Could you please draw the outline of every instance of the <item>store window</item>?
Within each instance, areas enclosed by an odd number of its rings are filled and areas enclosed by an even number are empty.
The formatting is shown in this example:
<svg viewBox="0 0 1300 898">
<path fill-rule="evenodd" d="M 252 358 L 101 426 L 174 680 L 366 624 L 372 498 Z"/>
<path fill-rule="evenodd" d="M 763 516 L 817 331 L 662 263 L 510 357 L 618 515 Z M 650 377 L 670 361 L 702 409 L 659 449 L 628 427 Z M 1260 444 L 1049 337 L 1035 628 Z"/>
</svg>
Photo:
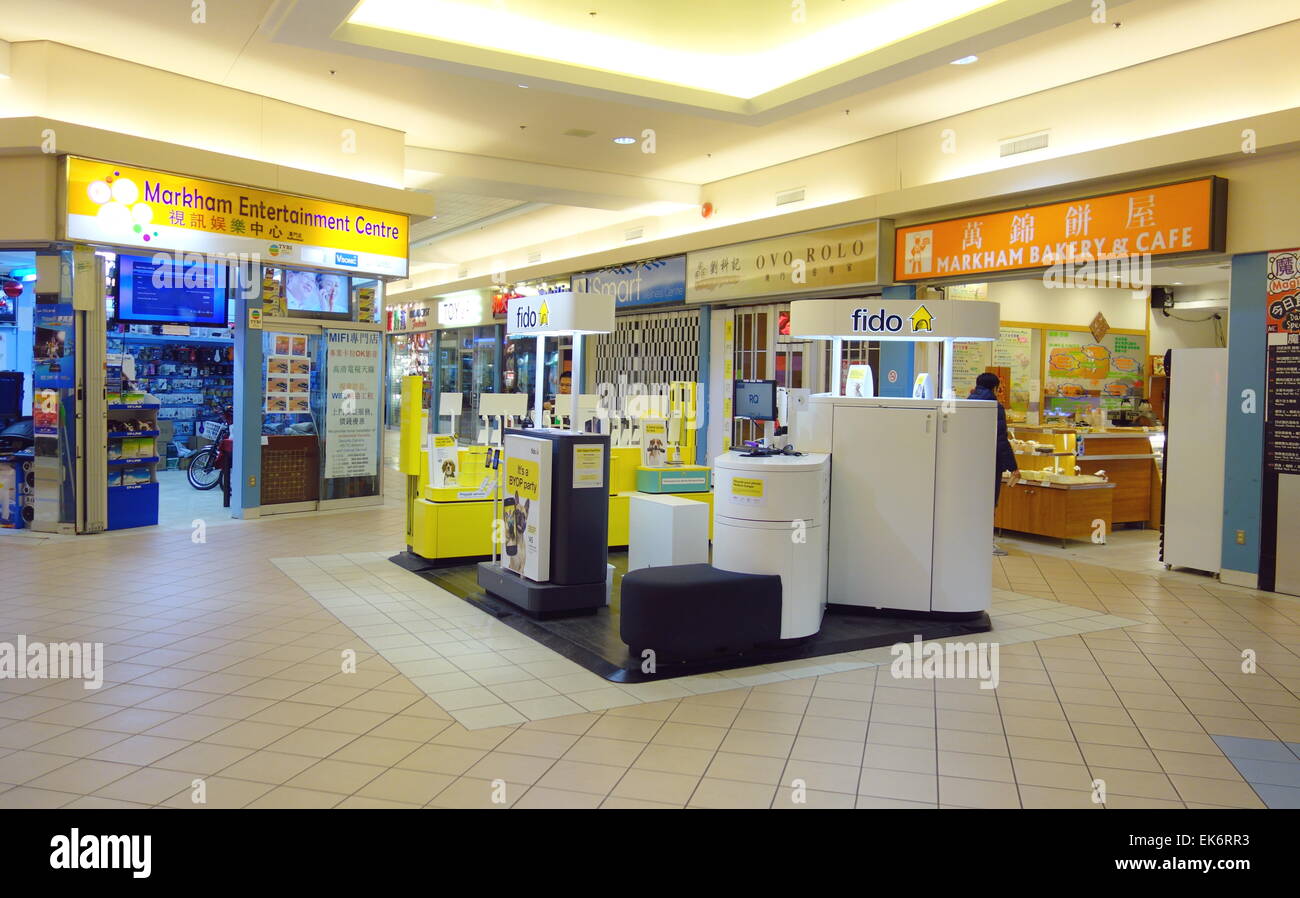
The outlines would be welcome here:
<svg viewBox="0 0 1300 898">
<path fill-rule="evenodd" d="M 761 380 L 772 379 L 775 366 L 774 352 L 777 311 L 776 307 L 746 307 L 736 310 L 734 318 L 734 355 L 733 360 L 734 380 Z M 763 424 L 745 419 L 734 419 L 731 445 L 741 448 L 746 440 L 757 440 L 763 437 Z"/>
<path fill-rule="evenodd" d="M 472 442 L 477 432 L 477 418 L 480 395 L 498 391 L 498 369 L 503 327 L 490 325 L 442 330 L 437 333 L 438 385 L 440 393 L 457 393 L 461 395 L 461 414 L 454 423 L 456 435 L 464 442 Z M 446 425 L 440 422 L 440 427 L 445 430 Z"/>
</svg>

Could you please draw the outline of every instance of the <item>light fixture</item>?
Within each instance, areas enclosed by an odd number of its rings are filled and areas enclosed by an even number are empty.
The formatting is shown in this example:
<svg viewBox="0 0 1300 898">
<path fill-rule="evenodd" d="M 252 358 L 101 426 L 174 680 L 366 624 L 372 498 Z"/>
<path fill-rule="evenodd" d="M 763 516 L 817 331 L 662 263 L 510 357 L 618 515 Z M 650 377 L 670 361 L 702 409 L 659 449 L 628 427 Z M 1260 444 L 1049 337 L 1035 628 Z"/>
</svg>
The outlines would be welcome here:
<svg viewBox="0 0 1300 898">
<path fill-rule="evenodd" d="M 620 136 L 612 139 L 615 144 L 624 145 L 632 144 L 636 142 L 636 138 L 628 136 Z"/>
<path fill-rule="evenodd" d="M 522 83 L 518 83 L 517 86 L 518 87 L 522 89 L 529 89 L 530 85 Z"/>
<path fill-rule="evenodd" d="M 956 65 L 968 65 L 978 61 L 978 56 L 974 55 L 968 55 L 952 61 L 951 64 Z"/>
</svg>

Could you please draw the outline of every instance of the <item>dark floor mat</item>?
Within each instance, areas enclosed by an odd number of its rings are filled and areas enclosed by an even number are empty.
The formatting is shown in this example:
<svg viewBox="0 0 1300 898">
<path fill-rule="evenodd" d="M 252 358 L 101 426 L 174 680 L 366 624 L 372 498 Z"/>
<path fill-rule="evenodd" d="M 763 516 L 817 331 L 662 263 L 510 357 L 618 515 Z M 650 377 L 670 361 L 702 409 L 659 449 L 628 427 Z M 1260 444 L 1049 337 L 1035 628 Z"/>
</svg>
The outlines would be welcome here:
<svg viewBox="0 0 1300 898">
<path fill-rule="evenodd" d="M 672 664 L 661 662 L 655 674 L 642 673 L 640 659 L 633 659 L 619 636 L 619 584 L 626 567 L 626 553 L 610 553 L 610 561 L 616 568 L 611 604 L 593 614 L 545 620 L 533 619 L 505 600 L 486 594 L 478 584 L 475 564 L 418 571 L 421 576 L 497 618 L 514 629 L 602 677 L 616 683 L 636 683 L 849 652 L 912 641 L 917 635 L 925 640 L 987 632 L 992 627 L 986 614 L 971 620 L 941 621 L 889 613 L 865 614 L 860 609 L 840 610 L 832 606 L 824 617 L 820 633 L 798 644 L 776 646 L 702 662 Z"/>
</svg>

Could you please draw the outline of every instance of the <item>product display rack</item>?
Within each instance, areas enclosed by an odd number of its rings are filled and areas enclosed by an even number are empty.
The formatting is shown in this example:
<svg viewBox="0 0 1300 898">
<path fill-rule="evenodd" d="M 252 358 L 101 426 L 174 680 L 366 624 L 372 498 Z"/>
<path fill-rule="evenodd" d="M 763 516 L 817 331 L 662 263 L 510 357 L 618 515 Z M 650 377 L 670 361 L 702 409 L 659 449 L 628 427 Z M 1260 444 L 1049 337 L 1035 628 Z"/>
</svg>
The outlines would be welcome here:
<svg viewBox="0 0 1300 898">
<path fill-rule="evenodd" d="M 110 351 L 128 354 L 135 360 L 136 378 L 134 385 L 158 398 L 161 406 L 159 417 L 174 422 L 173 438 L 185 441 L 196 433 L 197 422 L 207 419 L 220 418 L 226 406 L 233 404 L 233 340 L 224 336 L 153 334 L 133 332 L 110 334 Z"/>
<path fill-rule="evenodd" d="M 111 398 L 107 407 L 108 441 L 107 529 L 112 530 L 157 525 L 159 517 L 159 485 L 157 481 L 156 467 L 160 460 L 157 445 L 159 404 L 153 401 L 123 402 L 120 396 Z"/>
</svg>

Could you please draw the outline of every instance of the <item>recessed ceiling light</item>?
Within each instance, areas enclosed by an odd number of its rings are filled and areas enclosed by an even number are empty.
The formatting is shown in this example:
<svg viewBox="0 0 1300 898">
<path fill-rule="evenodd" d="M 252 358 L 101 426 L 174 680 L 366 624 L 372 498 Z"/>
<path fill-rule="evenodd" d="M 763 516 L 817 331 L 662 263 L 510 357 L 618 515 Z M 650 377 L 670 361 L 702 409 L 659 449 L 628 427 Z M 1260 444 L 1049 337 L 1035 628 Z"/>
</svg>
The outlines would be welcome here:
<svg viewBox="0 0 1300 898">
<path fill-rule="evenodd" d="M 530 85 L 522 83 L 517 83 L 517 87 L 524 89 L 529 89 Z"/>
<path fill-rule="evenodd" d="M 978 61 L 978 56 L 974 55 L 968 55 L 952 61 L 952 65 L 968 65 Z"/>
<path fill-rule="evenodd" d="M 1183 282 L 1173 282 L 1173 286 L 1174 285 L 1178 286 L 1183 285 Z"/>
<path fill-rule="evenodd" d="M 620 136 L 612 139 L 614 143 L 622 145 L 632 144 L 636 142 L 636 138 L 628 136 Z"/>
</svg>

